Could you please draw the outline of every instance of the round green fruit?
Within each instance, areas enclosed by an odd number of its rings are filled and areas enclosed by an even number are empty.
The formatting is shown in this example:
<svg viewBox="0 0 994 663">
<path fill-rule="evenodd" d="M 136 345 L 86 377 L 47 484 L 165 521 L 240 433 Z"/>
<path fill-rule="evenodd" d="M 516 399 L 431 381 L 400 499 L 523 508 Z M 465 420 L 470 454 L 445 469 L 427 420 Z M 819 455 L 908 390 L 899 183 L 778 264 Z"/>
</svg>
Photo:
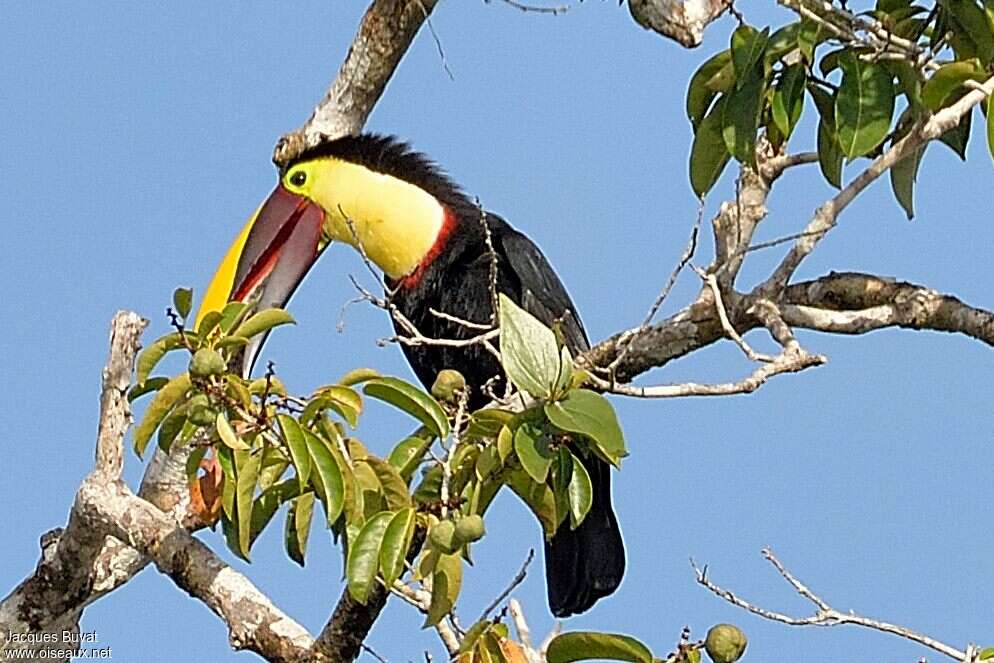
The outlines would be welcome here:
<svg viewBox="0 0 994 663">
<path fill-rule="evenodd" d="M 217 351 L 206 348 L 202 348 L 195 353 L 191 359 L 189 365 L 189 371 L 191 375 L 198 377 L 206 377 L 224 374 L 226 367 L 226 363 L 223 357 Z"/>
<path fill-rule="evenodd" d="M 451 402 L 456 400 L 459 394 L 466 386 L 466 381 L 464 377 L 460 372 L 450 369 L 442 369 L 438 374 L 431 388 L 431 394 L 439 400 Z"/>
<path fill-rule="evenodd" d="M 456 528 L 455 523 L 449 520 L 442 520 L 435 524 L 431 529 L 429 533 L 429 541 L 433 547 L 442 552 L 448 554 L 454 553 L 459 547 L 455 538 L 455 532 Z"/>
<path fill-rule="evenodd" d="M 747 645 L 747 639 L 744 633 L 736 626 L 729 624 L 719 624 L 714 626 L 708 631 L 705 641 L 705 649 L 714 663 L 735 663 L 743 654 Z"/>
<path fill-rule="evenodd" d="M 193 424 L 197 426 L 209 426 L 214 424 L 217 416 L 216 411 L 207 405 L 203 405 L 191 408 L 187 419 Z"/>
<path fill-rule="evenodd" d="M 484 521 L 480 515 L 473 514 L 462 518 L 455 524 L 455 539 L 461 543 L 469 543 L 474 542 L 482 538 L 485 533 Z"/>
</svg>

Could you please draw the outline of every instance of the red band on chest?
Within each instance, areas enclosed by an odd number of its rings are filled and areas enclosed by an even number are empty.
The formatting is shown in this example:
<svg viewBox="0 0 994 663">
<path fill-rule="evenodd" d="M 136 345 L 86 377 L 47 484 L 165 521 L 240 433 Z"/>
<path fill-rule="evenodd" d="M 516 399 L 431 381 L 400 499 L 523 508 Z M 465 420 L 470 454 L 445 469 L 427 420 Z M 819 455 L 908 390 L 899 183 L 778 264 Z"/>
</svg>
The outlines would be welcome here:
<svg viewBox="0 0 994 663">
<path fill-rule="evenodd" d="M 458 224 L 457 220 L 451 210 L 443 205 L 443 221 L 435 241 L 425 256 L 413 272 L 399 279 L 397 283 L 397 288 L 410 289 L 419 284 L 427 268 L 448 248 L 451 237 Z"/>
</svg>

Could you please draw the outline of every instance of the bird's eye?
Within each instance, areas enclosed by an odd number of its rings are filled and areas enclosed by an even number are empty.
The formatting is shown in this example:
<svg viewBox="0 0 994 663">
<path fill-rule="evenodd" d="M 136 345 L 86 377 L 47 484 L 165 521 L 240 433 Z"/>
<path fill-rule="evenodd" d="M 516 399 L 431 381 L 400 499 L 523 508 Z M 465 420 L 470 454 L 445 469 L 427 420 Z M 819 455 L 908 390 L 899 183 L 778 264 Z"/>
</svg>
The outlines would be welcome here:
<svg viewBox="0 0 994 663">
<path fill-rule="evenodd" d="M 290 179 L 290 183 L 295 186 L 299 187 L 304 185 L 306 181 L 307 177 L 305 172 L 301 171 L 298 171 L 291 175 Z"/>
</svg>

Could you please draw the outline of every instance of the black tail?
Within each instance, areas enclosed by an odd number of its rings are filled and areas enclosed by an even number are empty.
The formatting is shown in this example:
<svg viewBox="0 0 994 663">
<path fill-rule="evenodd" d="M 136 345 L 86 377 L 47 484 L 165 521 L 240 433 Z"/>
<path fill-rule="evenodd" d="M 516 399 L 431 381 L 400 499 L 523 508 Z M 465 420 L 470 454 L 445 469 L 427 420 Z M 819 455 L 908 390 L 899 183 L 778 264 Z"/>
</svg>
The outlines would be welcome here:
<svg viewBox="0 0 994 663">
<path fill-rule="evenodd" d="M 564 520 L 550 542 L 545 545 L 546 577 L 550 610 L 557 617 L 564 617 L 585 612 L 598 600 L 613 593 L 620 584 L 625 569 L 625 553 L 621 535 L 611 503 L 610 466 L 596 456 L 580 456 L 590 476 L 593 490 L 592 508 L 578 528 L 571 530 L 569 518 Z"/>
</svg>

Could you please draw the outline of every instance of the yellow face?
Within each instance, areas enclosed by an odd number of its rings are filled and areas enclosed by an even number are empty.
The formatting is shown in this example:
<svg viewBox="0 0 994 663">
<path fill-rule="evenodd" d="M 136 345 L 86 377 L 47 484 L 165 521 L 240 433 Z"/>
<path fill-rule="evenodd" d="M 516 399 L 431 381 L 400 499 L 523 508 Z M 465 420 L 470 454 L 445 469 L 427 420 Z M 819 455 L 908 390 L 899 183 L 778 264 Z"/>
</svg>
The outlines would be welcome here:
<svg viewBox="0 0 994 663">
<path fill-rule="evenodd" d="M 373 171 L 363 166 L 327 156 L 295 165 L 283 175 L 282 185 L 290 192 L 304 197 L 318 204 L 325 211 L 324 232 L 327 239 L 362 247 L 367 256 L 390 277 L 396 279 L 411 273 L 428 253 L 435 241 L 444 221 L 444 208 L 434 197 L 418 187 L 398 178 Z"/>
</svg>

